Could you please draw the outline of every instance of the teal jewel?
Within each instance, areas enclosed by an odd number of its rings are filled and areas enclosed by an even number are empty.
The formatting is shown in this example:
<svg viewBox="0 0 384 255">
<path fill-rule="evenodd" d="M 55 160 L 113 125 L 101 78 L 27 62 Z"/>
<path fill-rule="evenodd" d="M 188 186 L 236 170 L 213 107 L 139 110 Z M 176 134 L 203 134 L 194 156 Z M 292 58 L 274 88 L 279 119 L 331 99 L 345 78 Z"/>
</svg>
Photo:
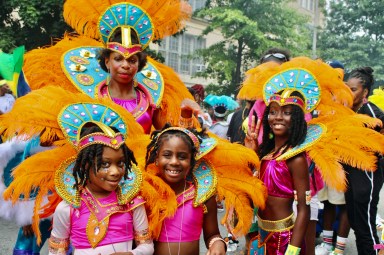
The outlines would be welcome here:
<svg viewBox="0 0 384 255">
<path fill-rule="evenodd" d="M 89 142 L 93 142 L 94 141 L 94 137 L 89 137 L 88 140 Z"/>
</svg>

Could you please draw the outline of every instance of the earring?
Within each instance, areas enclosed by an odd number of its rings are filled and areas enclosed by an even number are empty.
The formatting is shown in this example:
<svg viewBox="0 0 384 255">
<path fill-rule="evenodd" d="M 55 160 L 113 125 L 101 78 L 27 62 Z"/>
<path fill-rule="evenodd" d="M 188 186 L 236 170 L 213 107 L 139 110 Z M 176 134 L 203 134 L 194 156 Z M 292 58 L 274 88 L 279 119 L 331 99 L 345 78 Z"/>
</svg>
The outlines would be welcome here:
<svg viewBox="0 0 384 255">
<path fill-rule="evenodd" d="M 274 138 L 274 134 L 272 133 L 273 132 L 269 133 L 268 137 L 270 140 Z"/>
<path fill-rule="evenodd" d="M 155 165 L 158 166 L 158 161 L 155 161 Z"/>
</svg>

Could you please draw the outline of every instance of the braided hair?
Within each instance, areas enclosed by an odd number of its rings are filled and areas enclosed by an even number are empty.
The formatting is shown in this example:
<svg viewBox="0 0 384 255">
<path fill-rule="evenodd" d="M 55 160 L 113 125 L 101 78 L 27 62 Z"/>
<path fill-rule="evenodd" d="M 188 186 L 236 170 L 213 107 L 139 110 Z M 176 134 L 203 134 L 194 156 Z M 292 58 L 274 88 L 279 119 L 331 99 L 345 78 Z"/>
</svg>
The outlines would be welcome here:
<svg viewBox="0 0 384 255">
<path fill-rule="evenodd" d="M 89 171 L 92 169 L 95 175 L 100 168 L 102 163 L 102 158 L 103 152 L 105 145 L 99 144 L 93 144 L 82 149 L 78 154 L 73 170 L 73 175 L 76 182 L 74 187 L 79 190 L 80 188 L 85 186 L 87 180 L 91 180 L 90 179 Z M 127 179 L 128 172 L 131 168 L 133 162 L 136 166 L 137 163 L 133 153 L 127 146 L 125 142 L 121 147 L 123 151 L 125 163 L 125 168 L 124 179 Z M 81 137 L 84 137 L 86 135 L 98 132 L 104 132 L 97 126 L 90 126 L 84 127 L 81 131 Z M 114 127 L 109 127 L 116 132 L 120 131 Z"/>
<path fill-rule="evenodd" d="M 303 110 L 297 105 L 292 105 L 291 124 L 289 131 L 290 133 L 289 138 L 286 143 L 281 147 L 287 146 L 283 153 L 291 147 L 297 146 L 302 143 L 305 139 L 307 132 L 307 123 L 306 123 Z M 273 150 L 275 146 L 275 138 L 270 139 L 269 135 L 272 131 L 270 126 L 268 122 L 268 117 L 270 109 L 270 105 L 268 105 L 265 110 L 263 116 L 263 135 L 262 144 L 260 145 L 258 155 L 262 158 Z M 290 96 L 296 96 L 304 99 L 300 92 L 295 91 Z M 276 93 L 277 94 L 281 94 L 283 91 Z"/>
<path fill-rule="evenodd" d="M 191 151 L 191 155 L 193 155 L 191 159 L 191 169 L 194 167 L 196 162 L 195 157 L 199 149 L 195 147 L 193 142 L 189 136 L 183 132 L 178 130 L 170 130 L 160 135 L 165 129 L 172 127 L 168 122 L 161 130 L 157 130 L 152 132 L 151 137 L 151 141 L 147 148 L 145 169 L 149 165 L 155 162 L 158 152 L 164 141 L 169 139 L 174 136 L 181 138 L 188 146 L 189 150 Z M 204 136 L 204 130 L 198 132 L 194 129 L 187 129 L 191 132 L 198 138 L 201 144 L 202 139 L 200 138 Z"/>
<path fill-rule="evenodd" d="M 372 87 L 375 81 L 374 82 L 374 78 L 373 74 L 374 70 L 370 67 L 362 67 L 354 69 L 353 69 L 348 76 L 348 79 L 355 78 L 359 79 L 361 81 L 363 88 L 368 90 L 368 94 L 369 96 Z"/>
</svg>

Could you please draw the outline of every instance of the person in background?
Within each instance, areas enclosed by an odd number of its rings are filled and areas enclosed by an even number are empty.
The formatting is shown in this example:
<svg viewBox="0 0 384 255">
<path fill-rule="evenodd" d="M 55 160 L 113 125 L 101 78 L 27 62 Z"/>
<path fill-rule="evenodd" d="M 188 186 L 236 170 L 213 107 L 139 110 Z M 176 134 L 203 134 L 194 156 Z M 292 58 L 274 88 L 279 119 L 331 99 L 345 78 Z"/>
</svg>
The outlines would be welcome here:
<svg viewBox="0 0 384 255">
<path fill-rule="evenodd" d="M 380 249 L 384 249 L 384 245 L 380 244 L 376 228 L 376 222 L 377 208 L 379 200 L 379 194 L 384 182 L 384 161 L 382 156 L 378 156 L 377 170 L 373 172 L 366 171 L 348 166 L 344 166 L 347 173 L 348 188 L 345 194 L 346 208 L 351 227 L 354 231 L 356 236 L 356 244 L 359 255 L 377 255 Z M 380 119 L 384 124 L 384 113 L 374 104 L 367 100 L 374 83 L 373 70 L 371 67 L 361 67 L 351 71 L 346 82 L 354 95 L 354 99 L 352 108 L 356 113 L 368 115 L 374 118 Z M 376 127 L 376 131 L 383 133 L 383 127 Z"/>
<path fill-rule="evenodd" d="M 229 125 L 225 119 L 225 118 L 229 111 L 236 109 L 238 107 L 238 103 L 230 97 L 225 95 L 221 96 L 212 95 L 208 95 L 205 99 L 204 101 L 208 104 L 213 107 L 214 115 L 216 119 L 216 121 L 209 129 L 211 132 L 222 138 L 227 140 L 227 135 L 228 127 Z"/>
<path fill-rule="evenodd" d="M 2 79 L 0 76 L 0 115 L 1 115 L 10 111 L 12 108 L 15 102 L 15 98 L 12 93 L 5 79 Z"/>
<path fill-rule="evenodd" d="M 243 144 L 244 144 L 245 134 L 246 136 L 246 130 L 244 130 L 244 121 L 247 127 L 248 120 L 248 116 L 249 112 L 253 105 L 254 101 L 247 100 L 246 102 L 245 100 L 245 105 L 243 106 L 235 112 L 234 113 L 229 123 L 227 134 L 227 136 L 231 143 L 237 142 Z"/>
</svg>

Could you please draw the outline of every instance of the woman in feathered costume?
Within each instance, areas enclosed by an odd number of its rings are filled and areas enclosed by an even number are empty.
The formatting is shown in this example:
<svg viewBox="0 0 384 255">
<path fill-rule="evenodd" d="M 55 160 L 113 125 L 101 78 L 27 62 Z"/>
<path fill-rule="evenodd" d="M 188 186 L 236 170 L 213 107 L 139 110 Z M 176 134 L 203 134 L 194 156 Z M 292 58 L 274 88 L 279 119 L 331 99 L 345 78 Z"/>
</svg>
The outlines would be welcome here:
<svg viewBox="0 0 384 255">
<path fill-rule="evenodd" d="M 304 239 L 305 227 L 309 219 L 309 210 L 308 206 L 311 196 L 309 181 L 308 160 L 312 160 L 318 167 L 326 184 L 339 190 L 345 190 L 346 184 L 346 176 L 340 163 L 363 167 L 372 171 L 376 169 L 374 152 L 384 153 L 384 140 L 381 135 L 365 127 L 365 125 L 371 126 L 382 125 L 376 120 L 368 117 L 356 115 L 343 104 L 349 105 L 352 101 L 351 93 L 339 77 L 338 73 L 326 64 L 319 60 L 315 61 L 301 56 L 279 66 L 267 63 L 250 70 L 239 95 L 251 99 L 263 99 L 267 105 L 262 122 L 264 132 L 261 146 L 257 147 L 257 135 L 254 122 L 247 137 L 248 145 L 258 152 L 261 159 L 261 167 L 258 174 L 267 187 L 268 195 L 265 209 L 261 209 L 258 214 L 259 236 L 251 242 L 250 254 L 300 254 L 300 248 Z M 304 114 L 315 110 L 320 110 L 320 117 L 305 123 Z M 296 217 L 293 216 L 292 204 L 296 200 L 298 211 Z"/>
<path fill-rule="evenodd" d="M 72 36 L 66 35 L 62 40 L 52 47 L 33 50 L 26 54 L 25 72 L 32 89 L 37 89 L 49 85 L 57 85 L 73 92 L 82 92 L 93 98 L 106 97 L 128 110 L 137 120 L 141 125 L 146 133 L 150 132 L 152 125 L 160 129 L 167 121 L 176 124 L 182 99 L 191 97 L 183 83 L 172 69 L 146 56 L 145 49 L 154 40 L 158 40 L 177 32 L 185 26 L 184 21 L 191 16 L 191 8 L 184 0 L 148 1 L 136 0 L 122 1 L 66 0 L 64 6 L 64 11 L 63 15 L 67 23 L 74 28 L 80 36 Z M 46 63 L 50 63 L 50 68 L 46 68 Z"/>
</svg>

